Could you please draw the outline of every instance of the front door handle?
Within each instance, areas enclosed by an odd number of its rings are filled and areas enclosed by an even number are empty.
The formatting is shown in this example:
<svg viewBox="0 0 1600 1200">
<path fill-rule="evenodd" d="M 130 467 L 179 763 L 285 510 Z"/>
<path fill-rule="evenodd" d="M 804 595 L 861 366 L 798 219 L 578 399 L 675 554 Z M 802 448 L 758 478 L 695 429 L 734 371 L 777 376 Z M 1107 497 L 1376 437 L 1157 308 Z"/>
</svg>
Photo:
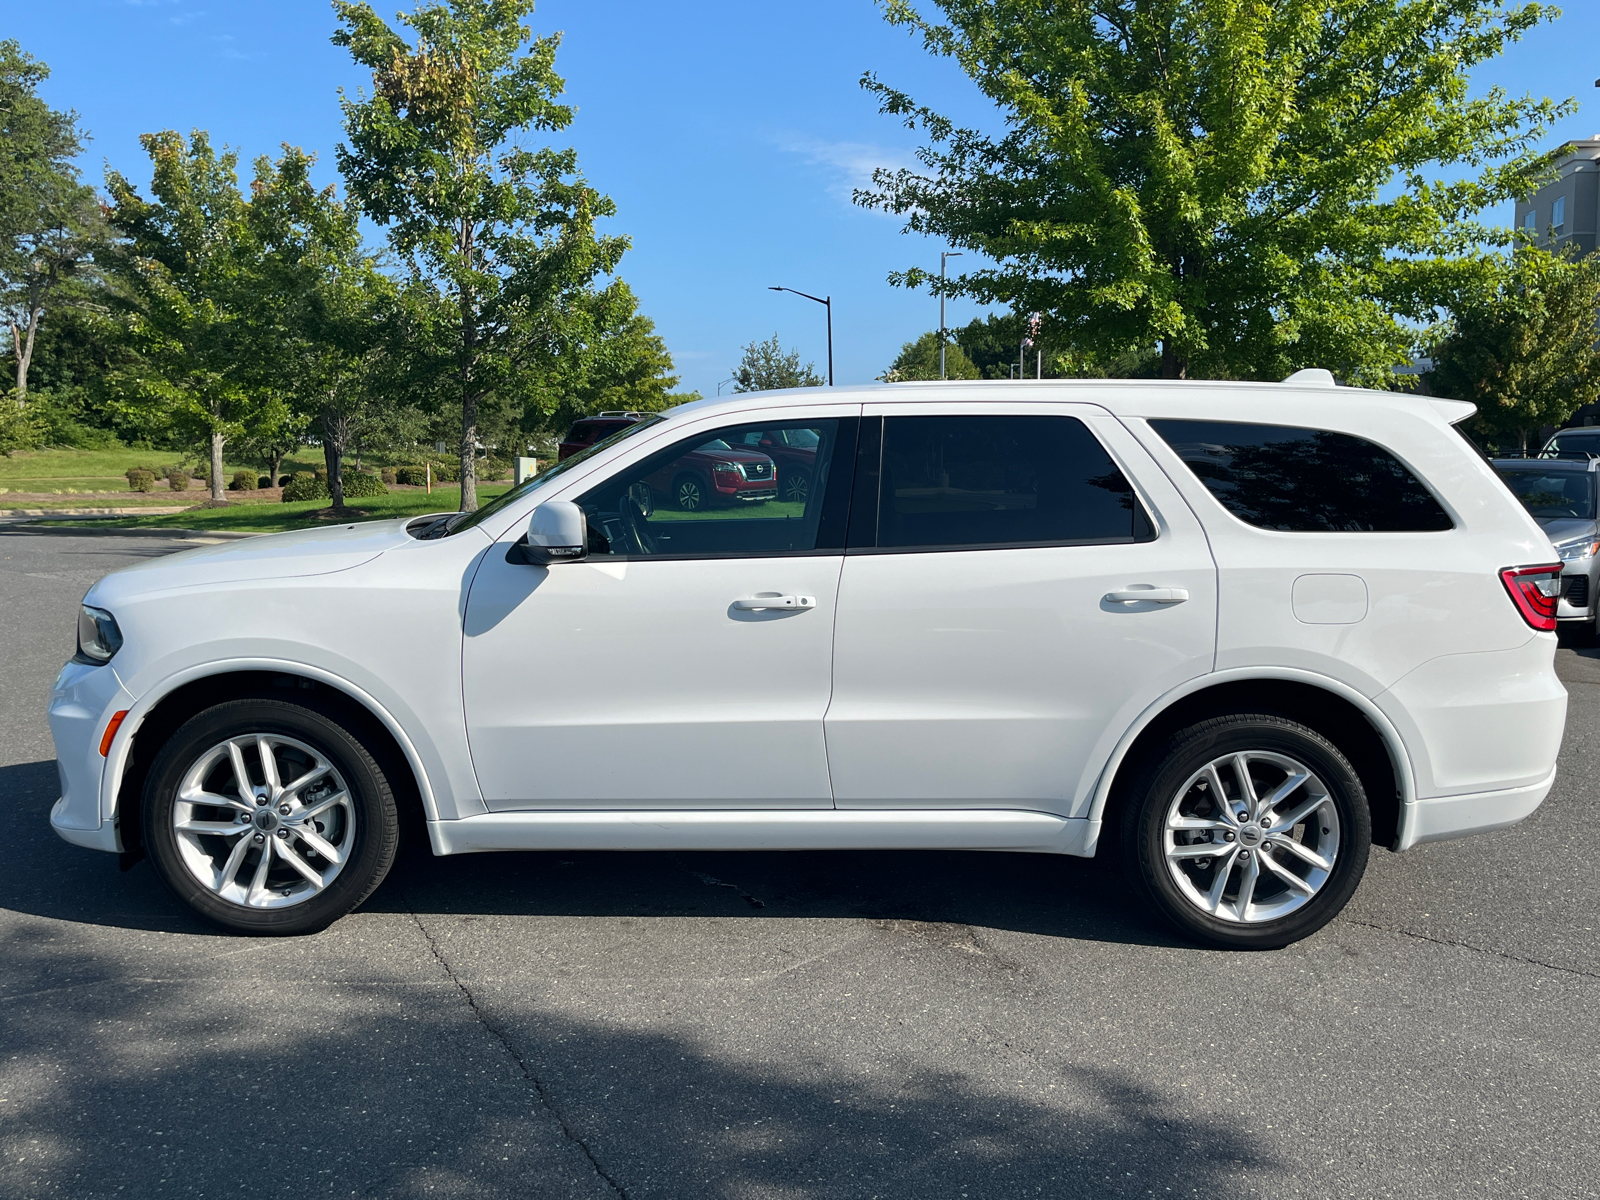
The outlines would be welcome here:
<svg viewBox="0 0 1600 1200">
<path fill-rule="evenodd" d="M 736 600 L 733 604 L 733 609 L 747 611 L 774 609 L 798 610 L 816 608 L 816 597 L 789 595 L 770 595 Z"/>
<path fill-rule="evenodd" d="M 1179 588 L 1157 587 L 1146 585 L 1133 585 L 1128 588 L 1109 593 L 1104 597 L 1104 601 L 1130 604 L 1141 602 L 1152 602 L 1162 604 L 1178 604 L 1189 600 L 1188 589 Z"/>
</svg>

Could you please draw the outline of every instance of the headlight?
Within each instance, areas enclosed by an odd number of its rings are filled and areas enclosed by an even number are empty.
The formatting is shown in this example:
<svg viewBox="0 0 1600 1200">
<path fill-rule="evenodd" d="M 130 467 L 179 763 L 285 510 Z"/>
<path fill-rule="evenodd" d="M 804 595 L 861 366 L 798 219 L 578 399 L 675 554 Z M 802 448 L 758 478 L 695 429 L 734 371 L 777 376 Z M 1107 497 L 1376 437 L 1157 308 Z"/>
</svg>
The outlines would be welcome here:
<svg viewBox="0 0 1600 1200">
<path fill-rule="evenodd" d="M 712 464 L 712 470 L 715 472 L 724 472 L 736 474 L 741 478 L 746 477 L 742 464 L 725 461 L 717 461 Z"/>
<path fill-rule="evenodd" d="M 107 663 L 123 645 L 123 639 L 115 618 L 107 611 L 85 605 L 80 610 L 78 619 L 77 650 L 74 661 L 96 665 Z"/>
<path fill-rule="evenodd" d="M 1557 547 L 1559 557 L 1564 561 L 1573 561 L 1591 557 L 1600 551 L 1600 541 L 1586 540 L 1581 542 L 1573 543 Z"/>
</svg>

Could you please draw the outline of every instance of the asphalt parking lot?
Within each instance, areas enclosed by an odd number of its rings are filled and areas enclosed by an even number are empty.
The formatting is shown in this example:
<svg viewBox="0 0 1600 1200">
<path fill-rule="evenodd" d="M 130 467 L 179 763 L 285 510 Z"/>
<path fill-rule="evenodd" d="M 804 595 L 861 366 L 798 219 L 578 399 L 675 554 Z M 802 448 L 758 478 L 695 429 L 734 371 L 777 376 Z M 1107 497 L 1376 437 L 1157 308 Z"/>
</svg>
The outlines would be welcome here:
<svg viewBox="0 0 1600 1200">
<path fill-rule="evenodd" d="M 442 859 L 411 853 L 363 909 L 317 937 L 272 941 L 222 937 L 181 910 L 144 863 L 123 874 L 114 858 L 68 847 L 47 828 L 57 780 L 44 712 L 49 685 L 71 648 L 76 601 L 99 574 L 183 545 L 164 539 L 0 534 L 0 1196 L 795 1198 L 1600 1196 L 1600 885 L 1590 821 L 1600 798 L 1600 651 L 1562 649 L 1559 666 L 1572 694 L 1559 783 L 1548 802 L 1519 829 L 1395 856 L 1378 850 L 1353 905 L 1321 934 L 1284 951 L 1246 956 L 1195 949 L 1140 912 L 1116 877 L 1085 861 L 1027 856 L 930 854 L 524 854 Z"/>
</svg>

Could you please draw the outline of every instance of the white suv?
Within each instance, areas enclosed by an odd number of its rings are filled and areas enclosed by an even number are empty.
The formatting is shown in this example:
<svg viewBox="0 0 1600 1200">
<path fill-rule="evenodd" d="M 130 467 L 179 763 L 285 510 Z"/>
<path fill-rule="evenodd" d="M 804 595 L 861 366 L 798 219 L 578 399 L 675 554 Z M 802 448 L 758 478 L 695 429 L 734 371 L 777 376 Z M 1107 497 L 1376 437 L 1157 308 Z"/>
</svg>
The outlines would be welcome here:
<svg viewBox="0 0 1600 1200">
<path fill-rule="evenodd" d="M 1540 528 L 1451 424 L 1474 411 L 1464 403 L 1346 389 L 1316 371 L 1282 385 L 1130 382 L 959 383 L 757 394 L 694 403 L 631 425 L 473 513 L 275 535 L 163 557 L 104 577 L 85 597 L 77 654 L 58 679 L 49 712 L 64 786 L 51 823 L 71 843 L 150 858 L 179 898 L 222 925 L 258 934 L 316 930 L 355 907 L 385 876 L 409 816 L 439 854 L 500 850 L 934 848 L 1120 855 L 1156 908 L 1198 940 L 1233 947 L 1279 947 L 1325 924 L 1353 895 L 1373 840 L 1392 850 L 1515 824 L 1551 789 L 1567 698 L 1553 671 L 1558 562 Z M 734 489 L 756 459 L 808 486 L 741 507 L 680 506 L 670 483 L 691 458 L 716 487 Z"/>
</svg>

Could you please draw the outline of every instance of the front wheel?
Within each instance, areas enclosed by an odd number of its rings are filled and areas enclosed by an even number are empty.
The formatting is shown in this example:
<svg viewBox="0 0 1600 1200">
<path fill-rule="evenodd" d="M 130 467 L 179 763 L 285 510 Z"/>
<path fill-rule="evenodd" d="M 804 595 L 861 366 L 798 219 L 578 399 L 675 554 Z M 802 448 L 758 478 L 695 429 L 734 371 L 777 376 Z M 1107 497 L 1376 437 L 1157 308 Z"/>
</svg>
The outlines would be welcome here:
<svg viewBox="0 0 1600 1200">
<path fill-rule="evenodd" d="M 1325 737 L 1304 725 L 1269 714 L 1240 714 L 1209 719 L 1176 734 L 1158 749 L 1134 787 L 1124 818 L 1122 845 L 1133 880 L 1163 915 L 1192 937 L 1215 946 L 1236 949 L 1275 949 L 1304 938 L 1330 921 L 1349 902 L 1364 872 L 1371 841 L 1370 811 L 1361 781 L 1346 757 Z"/>
<path fill-rule="evenodd" d="M 142 808 L 144 841 L 157 872 L 179 898 L 207 919 L 240 932 L 283 935 L 318 931 L 353 909 L 379 885 L 393 863 L 398 843 L 398 816 L 390 786 L 377 762 L 356 737 L 332 716 L 301 705 L 265 698 L 227 702 L 203 711 L 180 727 L 158 753 L 146 780 Z"/>
</svg>

